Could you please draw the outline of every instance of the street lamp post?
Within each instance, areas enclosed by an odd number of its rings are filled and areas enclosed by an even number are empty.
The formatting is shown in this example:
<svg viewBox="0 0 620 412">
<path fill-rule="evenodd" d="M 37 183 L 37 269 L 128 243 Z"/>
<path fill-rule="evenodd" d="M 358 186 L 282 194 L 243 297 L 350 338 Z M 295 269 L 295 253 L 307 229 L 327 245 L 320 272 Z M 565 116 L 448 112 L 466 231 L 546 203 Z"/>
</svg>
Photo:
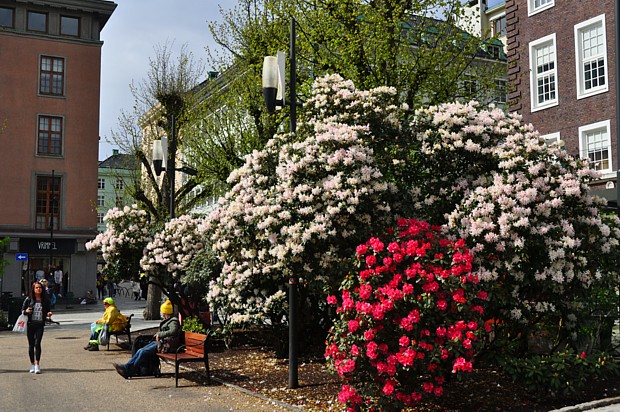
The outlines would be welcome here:
<svg viewBox="0 0 620 412">
<path fill-rule="evenodd" d="M 296 108 L 297 104 L 296 91 L 296 22 L 294 18 L 290 21 L 290 40 L 289 61 L 290 67 L 289 76 L 290 98 L 286 100 L 285 93 L 283 89 L 283 78 L 285 74 L 278 64 L 278 59 L 273 56 L 266 56 L 264 60 L 262 82 L 263 80 L 263 94 L 268 113 L 274 113 L 276 105 L 288 105 L 290 112 L 290 133 L 296 133 Z M 288 389 L 293 389 L 298 388 L 298 359 L 297 348 L 298 338 L 297 334 L 298 328 L 297 299 L 298 276 L 292 275 L 289 279 L 289 379 Z M 279 90 L 282 95 L 282 100 L 277 100 Z"/>
<path fill-rule="evenodd" d="M 50 185 L 51 190 L 50 191 L 50 220 L 49 224 L 50 232 L 50 241 L 49 250 L 50 254 L 49 259 L 50 259 L 49 266 L 49 270 L 52 271 L 53 264 L 54 244 L 54 215 L 55 199 L 56 201 L 55 194 L 55 170 L 52 170 L 51 180 Z"/>
</svg>

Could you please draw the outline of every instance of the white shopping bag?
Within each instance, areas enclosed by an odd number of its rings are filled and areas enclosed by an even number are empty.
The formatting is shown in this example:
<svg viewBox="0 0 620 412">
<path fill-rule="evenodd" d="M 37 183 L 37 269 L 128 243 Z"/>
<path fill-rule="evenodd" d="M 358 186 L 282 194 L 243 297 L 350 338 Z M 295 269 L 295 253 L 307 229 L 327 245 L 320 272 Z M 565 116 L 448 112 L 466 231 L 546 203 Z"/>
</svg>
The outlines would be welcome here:
<svg viewBox="0 0 620 412">
<path fill-rule="evenodd" d="M 28 317 L 26 315 L 22 314 L 21 314 L 16 321 L 12 331 L 14 332 L 21 333 L 26 333 Z"/>
</svg>

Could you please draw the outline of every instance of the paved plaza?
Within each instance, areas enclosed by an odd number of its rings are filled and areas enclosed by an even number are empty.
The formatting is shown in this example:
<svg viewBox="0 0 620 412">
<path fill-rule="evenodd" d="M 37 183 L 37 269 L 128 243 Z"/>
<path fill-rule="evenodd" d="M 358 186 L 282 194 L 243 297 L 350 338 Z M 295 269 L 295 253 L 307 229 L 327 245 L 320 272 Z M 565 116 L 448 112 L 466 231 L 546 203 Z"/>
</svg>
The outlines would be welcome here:
<svg viewBox="0 0 620 412">
<path fill-rule="evenodd" d="M 52 317 L 61 324 L 46 327 L 42 343 L 41 375 L 28 374 L 29 364 L 26 336 L 8 331 L 0 331 L 0 410 L 18 412 L 41 408 L 49 412 L 60 411 L 68 412 L 93 410 L 128 411 L 263 411 L 281 411 L 286 409 L 266 400 L 252 396 L 230 387 L 216 383 L 208 387 L 186 379 L 180 379 L 180 388 L 175 388 L 174 377 L 168 374 L 160 378 L 135 378 L 128 380 L 121 378 L 112 367 L 112 363 L 124 363 L 130 358 L 130 352 L 114 344 L 114 337 L 109 351 L 88 352 L 82 349 L 88 341 L 90 323 L 102 315 L 104 309 L 102 304 L 89 305 L 57 306 Z M 144 321 L 141 317 L 146 302 L 118 296 L 114 298 L 122 313 L 127 315 L 134 313 L 132 321 L 132 332 L 158 326 L 160 321 Z M 167 364 L 162 372 L 173 372 L 173 367 Z"/>
</svg>

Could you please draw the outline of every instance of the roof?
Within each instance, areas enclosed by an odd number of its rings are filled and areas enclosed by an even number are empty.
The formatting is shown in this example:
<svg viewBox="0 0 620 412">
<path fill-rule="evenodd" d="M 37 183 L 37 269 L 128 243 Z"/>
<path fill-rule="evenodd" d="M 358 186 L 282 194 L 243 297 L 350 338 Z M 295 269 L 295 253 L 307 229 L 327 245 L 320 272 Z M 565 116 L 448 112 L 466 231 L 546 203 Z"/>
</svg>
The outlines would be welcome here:
<svg viewBox="0 0 620 412">
<path fill-rule="evenodd" d="M 99 168 L 122 169 L 134 170 L 139 168 L 139 163 L 135 156 L 128 154 L 115 154 L 105 159 L 99 163 Z"/>
</svg>

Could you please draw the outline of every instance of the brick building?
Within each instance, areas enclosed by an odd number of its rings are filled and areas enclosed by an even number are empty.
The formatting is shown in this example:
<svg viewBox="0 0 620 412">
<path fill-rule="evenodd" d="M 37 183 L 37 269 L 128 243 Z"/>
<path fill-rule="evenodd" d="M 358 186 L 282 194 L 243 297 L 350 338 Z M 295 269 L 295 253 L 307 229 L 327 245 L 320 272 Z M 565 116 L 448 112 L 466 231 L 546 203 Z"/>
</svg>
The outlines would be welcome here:
<svg viewBox="0 0 620 412">
<path fill-rule="evenodd" d="M 10 247 L 3 257 L 9 261 L 1 286 L 3 292 L 12 292 L 14 296 L 28 291 L 33 274 L 40 270 L 45 272 L 60 266 L 65 273 L 64 288 L 78 297 L 88 289 L 95 289 L 96 254 L 86 251 L 84 244 L 96 235 L 97 166 L 98 160 L 101 47 L 100 33 L 116 7 L 115 2 L 100 0 L 66 0 L 42 1 L 0 0 L 0 164 L 0 237 L 10 237 Z"/>
<path fill-rule="evenodd" d="M 513 88 L 509 94 L 510 110 L 522 113 L 525 122 L 530 123 L 549 141 L 563 140 L 568 152 L 583 159 L 587 159 L 591 167 L 602 172 L 602 179 L 594 187 L 612 189 L 616 185 L 617 156 L 615 60 L 616 56 L 614 0 L 507 0 L 505 5 L 507 36 L 508 73 L 509 81 Z M 616 201 L 616 189 L 601 191 L 611 200 Z"/>
</svg>

